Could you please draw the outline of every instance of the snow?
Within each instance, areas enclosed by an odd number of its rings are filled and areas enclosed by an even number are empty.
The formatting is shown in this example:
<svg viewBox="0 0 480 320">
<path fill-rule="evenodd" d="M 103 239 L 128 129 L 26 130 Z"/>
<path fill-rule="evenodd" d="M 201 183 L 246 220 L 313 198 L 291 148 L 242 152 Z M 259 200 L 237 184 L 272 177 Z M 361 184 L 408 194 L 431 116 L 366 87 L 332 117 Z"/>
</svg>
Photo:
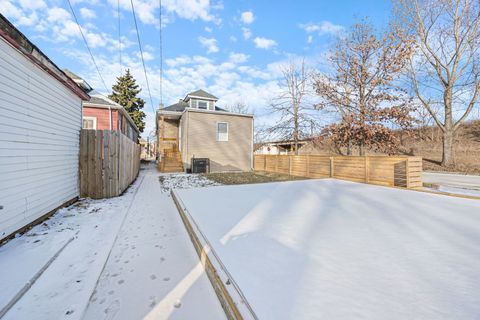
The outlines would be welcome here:
<svg viewBox="0 0 480 320">
<path fill-rule="evenodd" d="M 171 198 L 162 192 L 158 174 L 154 166 L 143 167 L 137 180 L 122 197 L 100 200 L 84 199 L 70 207 L 60 210 L 43 224 L 36 226 L 25 234 L 13 239 L 0 248 L 0 311 L 66 242 L 75 237 L 23 296 L 1 319 L 191 319 L 203 314 L 207 319 L 226 319 L 223 311 L 210 284 Z"/>
<path fill-rule="evenodd" d="M 422 172 L 422 178 L 423 182 L 439 185 L 439 189 L 432 189 L 435 191 L 448 192 L 448 193 L 464 195 L 480 197 L 480 176 L 458 174 L 454 174 L 433 172 Z"/>
<path fill-rule="evenodd" d="M 205 177 L 198 174 L 182 174 L 175 173 L 171 174 L 164 174 L 160 175 L 159 180 L 160 178 L 162 192 L 170 194 L 170 191 L 174 189 L 185 189 L 202 187 L 211 186 L 218 186 L 219 184 L 210 180 Z"/>
<path fill-rule="evenodd" d="M 260 319 L 475 319 L 480 313 L 480 201 L 329 179 L 248 185 L 212 187 L 175 191 L 221 261 Z"/>
</svg>

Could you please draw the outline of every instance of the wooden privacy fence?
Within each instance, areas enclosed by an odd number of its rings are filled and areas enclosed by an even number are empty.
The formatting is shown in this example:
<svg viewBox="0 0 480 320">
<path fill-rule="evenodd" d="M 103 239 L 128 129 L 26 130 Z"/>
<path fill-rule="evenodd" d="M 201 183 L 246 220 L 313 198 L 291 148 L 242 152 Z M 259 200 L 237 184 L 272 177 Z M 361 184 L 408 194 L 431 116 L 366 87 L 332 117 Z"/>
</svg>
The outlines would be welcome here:
<svg viewBox="0 0 480 320">
<path fill-rule="evenodd" d="M 325 178 L 329 177 L 359 182 L 390 186 L 395 186 L 409 188 L 418 188 L 422 187 L 421 175 L 422 171 L 422 157 L 394 156 L 338 156 L 302 155 L 255 155 L 254 162 L 255 170 L 260 171 L 272 172 L 312 178 Z"/>
<path fill-rule="evenodd" d="M 136 178 L 138 174 L 140 165 L 140 145 L 131 140 L 127 137 L 119 132 L 106 130 L 82 130 L 80 138 L 80 193 L 81 197 L 88 197 L 96 199 L 114 197 L 120 195 Z"/>
</svg>

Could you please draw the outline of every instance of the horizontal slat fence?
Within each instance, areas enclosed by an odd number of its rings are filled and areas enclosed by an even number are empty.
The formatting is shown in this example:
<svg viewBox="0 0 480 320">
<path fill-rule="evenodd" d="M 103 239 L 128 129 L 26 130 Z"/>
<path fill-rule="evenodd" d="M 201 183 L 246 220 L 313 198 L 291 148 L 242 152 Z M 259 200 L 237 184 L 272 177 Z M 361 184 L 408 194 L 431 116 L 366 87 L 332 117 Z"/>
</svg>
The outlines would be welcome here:
<svg viewBox="0 0 480 320">
<path fill-rule="evenodd" d="M 81 197 L 88 197 L 96 199 L 114 197 L 120 195 L 135 180 L 138 175 L 140 164 L 140 146 L 129 138 L 119 132 L 106 130 L 82 130 L 80 140 L 80 191 Z"/>
<path fill-rule="evenodd" d="M 328 177 L 380 185 L 404 187 L 407 188 L 418 188 L 422 187 L 421 173 L 422 173 L 422 157 L 394 156 L 338 156 L 302 155 L 255 155 L 254 162 L 255 170 L 280 173 L 311 178 L 326 178 Z"/>
</svg>

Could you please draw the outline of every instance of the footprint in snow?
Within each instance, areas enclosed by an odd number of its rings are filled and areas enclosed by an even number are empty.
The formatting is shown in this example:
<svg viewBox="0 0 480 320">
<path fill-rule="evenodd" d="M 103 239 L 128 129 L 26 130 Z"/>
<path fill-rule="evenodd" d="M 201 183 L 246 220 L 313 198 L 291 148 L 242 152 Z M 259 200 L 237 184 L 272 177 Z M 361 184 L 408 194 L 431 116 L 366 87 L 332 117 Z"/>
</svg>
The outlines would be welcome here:
<svg viewBox="0 0 480 320">
<path fill-rule="evenodd" d="M 150 279 L 153 280 L 155 280 L 157 278 L 156 275 L 152 274 L 151 276 L 150 274 Z"/>
<path fill-rule="evenodd" d="M 122 279 L 117 282 L 119 284 L 123 284 L 125 281 Z"/>
<path fill-rule="evenodd" d="M 170 277 L 166 277 L 162 279 L 165 281 L 169 281 L 170 279 Z"/>
</svg>

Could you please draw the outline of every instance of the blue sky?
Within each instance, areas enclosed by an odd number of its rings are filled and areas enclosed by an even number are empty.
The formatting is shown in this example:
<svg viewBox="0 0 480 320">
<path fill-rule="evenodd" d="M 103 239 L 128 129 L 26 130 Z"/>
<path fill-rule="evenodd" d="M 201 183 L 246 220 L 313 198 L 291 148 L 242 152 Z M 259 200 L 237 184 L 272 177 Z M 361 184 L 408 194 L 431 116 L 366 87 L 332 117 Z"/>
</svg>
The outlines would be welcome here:
<svg viewBox="0 0 480 320">
<path fill-rule="evenodd" d="M 390 1 L 361 0 L 335 1 L 249 1 L 163 0 L 164 90 L 164 105 L 173 103 L 190 91 L 202 88 L 219 97 L 218 106 L 226 106 L 240 102 L 247 104 L 256 115 L 256 124 L 268 123 L 272 117 L 265 112 L 266 106 L 279 90 L 280 66 L 288 61 L 304 57 L 311 66 L 321 69 L 325 61 L 325 55 L 336 37 L 358 19 L 366 17 L 378 28 L 385 27 L 390 15 Z M 74 9 L 108 88 L 112 85 L 122 68 L 130 68 L 143 89 L 142 96 L 146 101 L 147 125 L 144 136 L 154 128 L 153 110 L 159 105 L 159 31 L 158 26 L 159 0 L 134 0 L 153 102 L 151 107 L 141 62 L 132 14 L 130 0 L 120 0 L 120 26 L 123 46 L 122 53 L 122 67 L 119 60 L 117 0 L 71 0 Z M 83 77 L 100 92 L 106 92 L 89 56 L 69 9 L 67 0 L 0 0 L 0 11 L 61 68 L 67 68 Z"/>
</svg>

